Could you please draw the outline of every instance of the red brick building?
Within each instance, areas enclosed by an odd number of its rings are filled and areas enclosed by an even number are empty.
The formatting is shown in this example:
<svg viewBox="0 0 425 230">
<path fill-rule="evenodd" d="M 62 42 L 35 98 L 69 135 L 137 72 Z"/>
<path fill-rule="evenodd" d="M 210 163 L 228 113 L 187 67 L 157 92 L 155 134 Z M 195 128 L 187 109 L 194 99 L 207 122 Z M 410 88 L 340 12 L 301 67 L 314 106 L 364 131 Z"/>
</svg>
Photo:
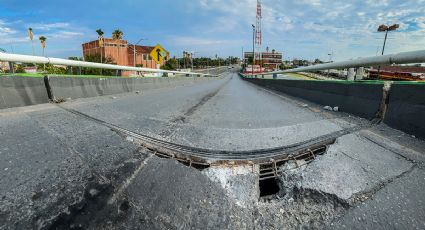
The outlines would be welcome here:
<svg viewBox="0 0 425 230">
<path fill-rule="evenodd" d="M 92 41 L 82 44 L 83 52 L 83 56 L 91 55 L 95 55 L 102 54 L 103 58 L 108 57 L 112 58 L 117 65 L 130 66 L 135 66 L 155 69 L 159 67 L 155 61 L 151 58 L 150 54 L 154 47 L 152 46 L 144 46 L 136 45 L 136 46 L 130 44 L 125 40 L 119 40 L 107 38 L 104 38 L 104 42 L 103 47 L 99 47 L 99 40 Z M 159 65 L 161 66 L 165 64 L 165 60 Z M 128 75 L 132 72 L 128 72 L 123 75 Z M 135 47 L 136 53 L 134 53 L 134 47 Z M 167 56 L 167 61 L 169 58 Z"/>
</svg>

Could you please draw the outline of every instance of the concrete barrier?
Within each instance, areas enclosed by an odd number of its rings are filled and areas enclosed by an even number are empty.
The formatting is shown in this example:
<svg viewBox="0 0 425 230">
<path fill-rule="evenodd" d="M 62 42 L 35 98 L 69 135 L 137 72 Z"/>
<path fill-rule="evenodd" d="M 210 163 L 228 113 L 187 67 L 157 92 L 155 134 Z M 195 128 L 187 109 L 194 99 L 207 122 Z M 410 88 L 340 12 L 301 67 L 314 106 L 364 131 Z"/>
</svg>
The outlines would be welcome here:
<svg viewBox="0 0 425 230">
<path fill-rule="evenodd" d="M 378 111 L 379 111 L 382 97 L 383 83 L 373 83 L 369 82 L 361 83 L 338 81 L 320 81 L 298 80 L 268 79 L 243 78 L 246 80 L 255 84 L 271 89 L 285 93 L 289 95 L 304 99 L 326 106 L 339 107 L 339 111 L 350 113 L 364 118 L 371 119 L 375 118 Z"/>
<path fill-rule="evenodd" d="M 62 99 L 73 98 L 71 99 L 92 97 L 125 93 L 150 89 L 156 89 L 168 87 L 182 86 L 200 81 L 209 80 L 215 78 L 195 77 L 169 77 L 147 78 L 89 78 L 67 77 L 51 77 L 49 79 L 49 84 L 51 88 L 52 94 L 55 99 Z"/>
<path fill-rule="evenodd" d="M 403 131 L 409 134 L 425 139 L 425 83 L 392 83 L 391 90 L 389 96 L 387 111 L 385 116 L 384 123 L 392 127 Z"/>
<path fill-rule="evenodd" d="M 19 77 L 15 76 L 11 77 L 5 77 L 0 77 L 0 109 L 25 106 L 39 104 L 44 103 L 48 103 L 49 101 L 46 90 L 44 80 L 42 77 L 38 78 L 26 77 Z"/>
</svg>

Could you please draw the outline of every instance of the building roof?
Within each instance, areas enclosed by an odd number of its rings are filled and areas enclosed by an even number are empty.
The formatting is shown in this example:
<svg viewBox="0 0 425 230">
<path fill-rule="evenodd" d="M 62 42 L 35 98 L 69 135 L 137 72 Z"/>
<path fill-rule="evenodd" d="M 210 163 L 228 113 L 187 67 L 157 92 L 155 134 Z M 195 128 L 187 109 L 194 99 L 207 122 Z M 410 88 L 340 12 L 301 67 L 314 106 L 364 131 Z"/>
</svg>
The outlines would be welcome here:
<svg viewBox="0 0 425 230">
<path fill-rule="evenodd" d="M 144 46 L 136 45 L 136 52 L 140 54 L 150 54 L 155 47 L 153 46 Z M 130 48 L 128 50 L 129 53 L 133 53 L 133 45 L 130 44 L 129 46 Z"/>
</svg>

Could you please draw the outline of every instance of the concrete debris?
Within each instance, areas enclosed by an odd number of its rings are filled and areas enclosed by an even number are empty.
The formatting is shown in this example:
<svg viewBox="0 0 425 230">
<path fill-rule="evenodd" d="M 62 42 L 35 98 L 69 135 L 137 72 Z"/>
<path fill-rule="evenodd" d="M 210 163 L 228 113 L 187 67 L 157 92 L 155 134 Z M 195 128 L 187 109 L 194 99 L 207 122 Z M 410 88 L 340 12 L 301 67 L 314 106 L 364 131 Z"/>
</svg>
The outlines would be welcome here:
<svg viewBox="0 0 425 230">
<path fill-rule="evenodd" d="M 347 135 L 337 139 L 336 143 L 330 147 L 325 155 L 318 157 L 301 172 L 301 179 L 296 187 L 303 189 L 317 190 L 323 193 L 332 194 L 348 203 L 355 203 L 357 197 L 368 192 L 380 187 L 385 182 L 411 169 L 413 164 L 396 154 L 378 145 L 363 137 L 358 133 Z"/>
<path fill-rule="evenodd" d="M 324 106 L 325 111 L 326 110 L 333 111 L 333 108 L 330 106 Z"/>
<path fill-rule="evenodd" d="M 96 189 L 90 189 L 89 192 L 90 196 L 93 197 L 94 197 L 98 195 L 100 191 Z"/>
<path fill-rule="evenodd" d="M 230 197 L 234 198 L 240 206 L 245 206 L 249 203 L 253 203 L 257 201 L 259 196 L 258 180 L 259 172 L 259 165 L 237 165 L 239 166 L 225 167 L 210 167 L 202 172 L 209 177 L 214 181 L 219 183 L 223 187 Z"/>
<path fill-rule="evenodd" d="M 42 191 L 38 191 L 36 192 L 32 192 L 31 194 L 31 198 L 32 200 L 36 200 L 40 198 L 42 195 Z"/>
<path fill-rule="evenodd" d="M 324 106 L 323 108 L 326 110 L 330 111 L 334 111 L 335 112 L 339 111 L 339 107 L 337 106 L 333 107 L 329 106 Z"/>
</svg>

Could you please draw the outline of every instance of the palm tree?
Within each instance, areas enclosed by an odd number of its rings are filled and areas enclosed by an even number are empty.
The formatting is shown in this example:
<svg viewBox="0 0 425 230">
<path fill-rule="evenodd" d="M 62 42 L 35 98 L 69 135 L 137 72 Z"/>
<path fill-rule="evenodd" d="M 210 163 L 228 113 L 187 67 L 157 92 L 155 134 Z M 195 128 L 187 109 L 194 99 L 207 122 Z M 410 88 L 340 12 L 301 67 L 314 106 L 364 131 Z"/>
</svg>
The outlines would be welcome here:
<svg viewBox="0 0 425 230">
<path fill-rule="evenodd" d="M 31 41 L 32 45 L 32 53 L 34 57 L 35 54 L 34 48 L 33 35 L 33 30 L 30 26 L 30 28 L 28 28 L 28 35 Z"/>
<path fill-rule="evenodd" d="M 40 36 L 39 38 L 42 49 L 42 56 L 44 56 L 45 46 L 46 48 L 46 42 L 47 38 L 43 36 Z"/>
<path fill-rule="evenodd" d="M 119 40 L 123 38 L 123 32 L 121 30 L 117 29 L 115 30 L 114 30 L 112 34 L 112 38 L 116 40 Z"/>
<path fill-rule="evenodd" d="M 98 35 L 99 45 L 99 46 L 101 49 L 100 48 L 101 63 L 103 63 L 103 52 L 102 48 L 104 44 L 104 39 L 103 35 L 104 33 L 101 29 L 97 29 L 96 31 Z"/>
<path fill-rule="evenodd" d="M 45 56 L 44 53 L 46 45 L 46 42 L 47 38 L 43 36 L 40 36 L 39 39 L 41 44 L 42 50 L 42 56 Z M 45 71 L 45 64 L 43 64 L 43 71 Z"/>
<path fill-rule="evenodd" d="M 123 32 L 121 30 L 117 29 L 112 32 L 112 37 L 115 41 L 116 39 L 118 50 L 118 56 L 120 56 L 120 51 L 121 43 L 119 42 L 123 37 Z"/>
</svg>

